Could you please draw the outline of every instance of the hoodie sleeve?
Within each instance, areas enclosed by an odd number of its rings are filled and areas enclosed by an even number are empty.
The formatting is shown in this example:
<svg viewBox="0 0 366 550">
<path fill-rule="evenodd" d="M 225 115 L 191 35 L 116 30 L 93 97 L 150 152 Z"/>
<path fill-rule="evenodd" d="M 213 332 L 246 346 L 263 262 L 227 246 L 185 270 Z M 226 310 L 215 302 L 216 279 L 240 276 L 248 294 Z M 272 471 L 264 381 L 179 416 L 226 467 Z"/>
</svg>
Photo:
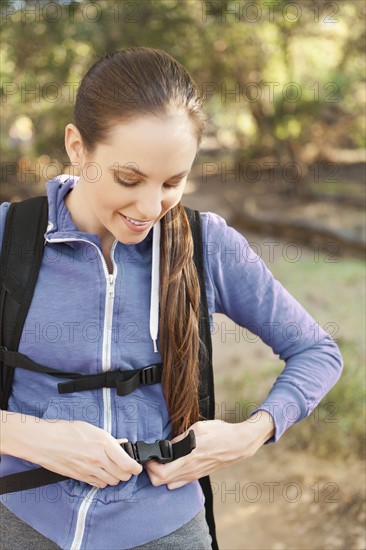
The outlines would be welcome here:
<svg viewBox="0 0 366 550">
<path fill-rule="evenodd" d="M 298 301 L 276 280 L 263 261 L 249 245 L 247 240 L 237 231 L 228 225 L 222 217 L 215 213 L 203 212 L 206 222 L 203 226 L 203 235 L 206 267 L 210 282 L 208 291 L 214 295 L 215 311 L 226 315 L 240 326 L 246 328 L 263 340 L 286 365 L 275 381 L 267 397 L 250 415 L 251 416 L 260 410 L 265 410 L 273 416 L 275 427 L 274 436 L 266 441 L 265 445 L 275 443 L 290 426 L 308 416 L 340 378 L 343 367 L 343 361 L 339 348 L 331 336 L 322 329 Z"/>
</svg>

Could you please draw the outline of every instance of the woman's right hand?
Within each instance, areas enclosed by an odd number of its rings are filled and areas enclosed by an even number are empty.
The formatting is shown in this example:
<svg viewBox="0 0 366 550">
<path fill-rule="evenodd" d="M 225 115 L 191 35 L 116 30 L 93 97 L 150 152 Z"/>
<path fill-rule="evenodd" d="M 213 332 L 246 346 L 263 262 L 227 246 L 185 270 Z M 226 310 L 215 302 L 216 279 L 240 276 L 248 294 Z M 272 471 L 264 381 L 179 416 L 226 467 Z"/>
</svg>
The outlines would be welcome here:
<svg viewBox="0 0 366 550">
<path fill-rule="evenodd" d="M 27 441 L 26 459 L 59 474 L 81 481 L 100 488 L 104 488 L 108 485 L 116 485 L 121 481 L 128 481 L 132 475 L 137 475 L 142 472 L 143 467 L 126 453 L 120 445 L 128 439 L 116 439 L 104 430 L 84 421 L 59 420 L 53 422 L 39 419 L 37 429 L 27 431 L 30 437 Z"/>
</svg>

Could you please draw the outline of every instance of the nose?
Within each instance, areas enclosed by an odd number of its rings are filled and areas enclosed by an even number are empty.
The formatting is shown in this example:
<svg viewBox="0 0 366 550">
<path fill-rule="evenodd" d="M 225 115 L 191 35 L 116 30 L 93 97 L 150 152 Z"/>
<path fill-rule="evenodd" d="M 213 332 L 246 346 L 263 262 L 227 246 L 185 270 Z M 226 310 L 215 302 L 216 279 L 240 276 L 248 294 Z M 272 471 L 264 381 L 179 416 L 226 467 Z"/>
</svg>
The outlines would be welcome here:
<svg viewBox="0 0 366 550">
<path fill-rule="evenodd" d="M 159 217 L 160 214 L 163 207 L 162 203 L 163 199 L 162 190 L 154 188 L 148 189 L 144 188 L 136 200 L 135 209 L 136 207 L 136 217 L 142 220 L 145 219 L 153 220 Z"/>
</svg>

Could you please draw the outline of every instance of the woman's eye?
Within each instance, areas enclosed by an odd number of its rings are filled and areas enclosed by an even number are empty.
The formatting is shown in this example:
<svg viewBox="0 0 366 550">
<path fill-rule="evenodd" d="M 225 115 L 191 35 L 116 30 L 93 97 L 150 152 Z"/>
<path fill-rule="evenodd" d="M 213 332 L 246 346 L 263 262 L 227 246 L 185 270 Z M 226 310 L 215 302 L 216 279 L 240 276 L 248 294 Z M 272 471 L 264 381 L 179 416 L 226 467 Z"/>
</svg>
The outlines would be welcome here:
<svg viewBox="0 0 366 550">
<path fill-rule="evenodd" d="M 126 187 L 133 187 L 137 185 L 138 185 L 139 182 L 128 182 L 117 177 L 116 176 L 116 181 L 120 184 Z M 171 185 L 166 183 L 163 185 L 167 188 L 177 188 L 179 184 L 173 185 Z"/>
<path fill-rule="evenodd" d="M 138 182 L 129 182 L 119 179 L 121 178 L 116 177 L 116 181 L 120 184 L 128 187 L 132 187 L 138 184 Z"/>
<path fill-rule="evenodd" d="M 165 183 L 164 186 L 169 189 L 171 189 L 178 188 L 179 186 L 179 184 L 172 185 Z"/>
</svg>

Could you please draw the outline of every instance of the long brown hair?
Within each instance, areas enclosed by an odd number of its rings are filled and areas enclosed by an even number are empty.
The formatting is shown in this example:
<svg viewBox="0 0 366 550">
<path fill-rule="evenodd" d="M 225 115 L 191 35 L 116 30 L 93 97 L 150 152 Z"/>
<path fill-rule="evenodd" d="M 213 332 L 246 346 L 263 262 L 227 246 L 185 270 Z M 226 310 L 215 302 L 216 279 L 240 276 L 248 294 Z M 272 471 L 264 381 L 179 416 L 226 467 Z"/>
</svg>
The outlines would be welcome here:
<svg viewBox="0 0 366 550">
<path fill-rule="evenodd" d="M 193 123 L 198 149 L 202 140 L 206 117 L 203 107 L 204 100 L 200 95 L 194 82 L 185 68 L 171 56 L 162 50 L 145 47 L 135 47 L 111 51 L 92 65 L 82 79 L 77 95 L 73 116 L 73 122 L 80 132 L 86 152 L 92 153 L 97 145 L 105 141 L 109 131 L 115 124 L 145 115 L 163 116 L 174 111 L 184 111 Z M 189 224 L 183 205 L 179 203 L 165 214 L 161 220 L 160 268 L 160 314 L 159 329 L 160 347 L 163 366 L 162 386 L 172 425 L 172 438 L 186 430 L 195 422 L 200 419 L 198 395 L 199 377 L 198 352 L 203 343 L 199 337 L 198 323 L 200 299 L 199 281 L 193 259 L 193 242 Z"/>
</svg>

